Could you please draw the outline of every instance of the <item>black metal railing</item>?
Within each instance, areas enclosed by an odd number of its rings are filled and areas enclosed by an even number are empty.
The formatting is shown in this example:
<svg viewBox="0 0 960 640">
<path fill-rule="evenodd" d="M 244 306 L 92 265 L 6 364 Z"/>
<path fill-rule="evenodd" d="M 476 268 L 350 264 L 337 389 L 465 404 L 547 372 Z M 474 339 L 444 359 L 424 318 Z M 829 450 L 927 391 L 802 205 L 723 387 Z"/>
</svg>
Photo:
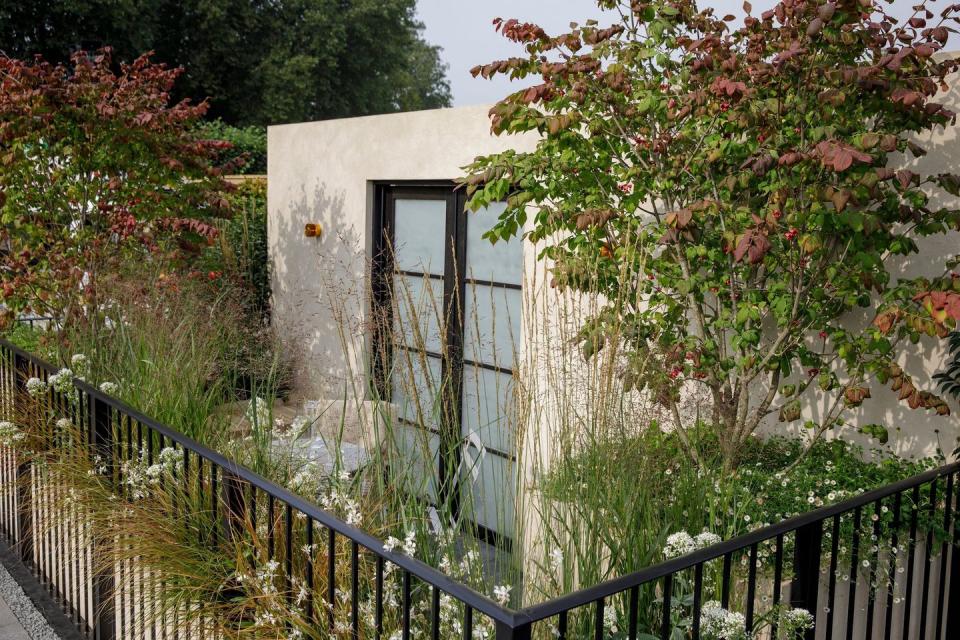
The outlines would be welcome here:
<svg viewBox="0 0 960 640">
<path fill-rule="evenodd" d="M 21 315 L 16 318 L 17 323 L 28 327 L 31 329 L 41 328 L 42 329 L 47 329 L 54 323 L 55 319 L 51 316 Z"/>
<path fill-rule="evenodd" d="M 736 612 L 745 632 L 767 638 L 781 638 L 787 607 L 806 608 L 816 623 L 801 634 L 808 639 L 960 639 L 960 560 L 955 548 L 959 463 L 954 463 L 859 495 L 610 581 L 519 610 L 507 608 L 412 557 L 387 549 L 383 542 L 313 504 L 78 380 L 66 400 L 62 392 L 47 388 L 43 404 L 76 424 L 97 460 L 95 471 L 119 492 L 126 491 L 120 474 L 124 464 L 145 454 L 150 462 L 169 447 L 183 457 L 178 472 L 185 494 L 217 516 L 208 534 L 213 543 L 222 535 L 240 540 L 262 527 L 267 541 L 262 562 L 272 562 L 288 581 L 309 586 L 305 615 L 329 638 L 449 638 L 453 627 L 458 637 L 471 640 L 482 627 L 499 640 L 529 640 L 533 638 L 706 638 L 712 631 L 706 609 Z M 0 446 L 0 532 L 85 634 L 98 639 L 197 637 L 168 620 L 156 620 L 144 612 L 163 596 L 137 585 L 149 569 L 125 561 L 97 562 L 97 538 L 85 523 L 85 513 L 56 498 L 69 489 L 15 448 Z M 0 420 L 17 417 L 37 399 L 28 397 L 28 379 L 48 380 L 57 369 L 0 339 Z M 300 543 L 326 552 L 294 561 Z M 396 580 L 398 597 L 385 597 L 389 580 Z M 366 591 L 371 610 L 361 610 L 361 591 Z M 371 568 L 372 581 L 363 584 L 362 568 Z M 441 616 L 457 616 L 456 625 L 441 624 Z"/>
</svg>

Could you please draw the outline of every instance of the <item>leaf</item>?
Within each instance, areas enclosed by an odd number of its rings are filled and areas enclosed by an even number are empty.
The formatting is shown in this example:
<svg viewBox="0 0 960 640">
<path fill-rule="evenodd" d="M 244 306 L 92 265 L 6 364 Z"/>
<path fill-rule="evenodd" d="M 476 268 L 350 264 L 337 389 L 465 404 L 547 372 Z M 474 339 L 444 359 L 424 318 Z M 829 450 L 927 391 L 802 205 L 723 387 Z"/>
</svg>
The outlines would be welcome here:
<svg viewBox="0 0 960 640">
<path fill-rule="evenodd" d="M 896 178 L 901 187 L 901 188 L 905 189 L 909 187 L 915 175 L 912 171 L 905 169 L 896 171 Z"/>
<path fill-rule="evenodd" d="M 821 246 L 821 242 L 819 238 L 812 234 L 804 234 L 799 241 L 799 245 L 806 254 L 810 255 L 816 252 Z"/>
<path fill-rule="evenodd" d="M 664 220 L 671 227 L 679 229 L 684 229 L 691 223 L 693 216 L 692 209 L 686 208 L 669 213 Z"/>
<path fill-rule="evenodd" d="M 880 138 L 879 134 L 873 132 L 869 132 L 862 135 L 861 140 L 861 149 L 868 150 L 874 147 L 880 142 Z"/>
<path fill-rule="evenodd" d="M 835 208 L 838 213 L 843 212 L 852 195 L 850 190 L 844 189 L 839 191 L 834 191 L 831 196 L 831 200 Z"/>
<path fill-rule="evenodd" d="M 852 407 L 860 406 L 864 400 L 871 397 L 870 391 L 868 388 L 859 386 L 853 386 L 846 389 L 844 393 L 844 400 L 847 406 Z"/>
<path fill-rule="evenodd" d="M 792 400 L 781 407 L 778 418 L 782 422 L 792 422 L 798 420 L 801 416 L 801 403 L 797 400 Z"/>
<path fill-rule="evenodd" d="M 886 444 L 889 439 L 889 433 L 887 428 L 878 424 L 867 424 L 857 430 L 863 434 L 871 437 L 877 440 L 882 444 Z"/>
<path fill-rule="evenodd" d="M 927 151 L 922 147 L 912 141 L 908 140 L 906 144 L 908 148 L 915 157 L 921 157 L 926 155 Z"/>
<path fill-rule="evenodd" d="M 761 262 L 772 246 L 767 236 L 757 228 L 749 229 L 749 230 L 741 236 L 735 249 L 733 255 L 735 262 L 740 262 L 746 257 L 751 265 Z"/>
</svg>

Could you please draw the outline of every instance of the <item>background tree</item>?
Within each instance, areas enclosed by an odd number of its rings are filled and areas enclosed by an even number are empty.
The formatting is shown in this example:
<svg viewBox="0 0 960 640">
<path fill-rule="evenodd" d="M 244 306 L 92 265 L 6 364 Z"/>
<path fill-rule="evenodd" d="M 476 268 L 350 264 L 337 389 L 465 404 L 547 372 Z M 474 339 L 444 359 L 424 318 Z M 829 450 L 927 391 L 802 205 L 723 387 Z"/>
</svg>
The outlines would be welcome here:
<svg viewBox="0 0 960 640">
<path fill-rule="evenodd" d="M 114 72 L 109 49 L 93 55 L 75 53 L 69 66 L 34 60 L 27 62 L 0 57 L 0 282 L 0 297 L 6 317 L 27 310 L 62 319 L 95 319 L 105 297 L 99 291 L 103 279 L 126 261 L 148 261 L 173 268 L 199 254 L 217 234 L 211 220 L 228 212 L 220 169 L 210 166 L 210 160 L 225 144 L 200 140 L 195 133 L 196 124 L 206 111 L 206 103 L 170 102 L 170 92 L 180 73 L 141 57 Z"/>
<path fill-rule="evenodd" d="M 907 21 L 898 22 L 873 0 L 785 0 L 759 16 L 749 14 L 740 28 L 689 1 L 599 1 L 601 7 L 617 10 L 615 24 L 606 28 L 591 22 L 554 37 L 535 24 L 497 20 L 496 28 L 523 48 L 523 55 L 475 68 L 474 75 L 538 79 L 537 83 L 502 100 L 491 112 L 494 133 L 536 131 L 543 137 L 533 153 L 504 153 L 476 160 L 468 182 L 474 208 L 507 197 L 508 208 L 489 237 L 494 240 L 518 234 L 532 216 L 531 240 L 544 242 L 556 286 L 602 296 L 608 303 L 580 332 L 586 358 L 614 340 L 625 345 L 624 378 L 628 387 L 645 387 L 666 407 L 681 439 L 695 426 L 678 409 L 684 387 L 702 388 L 710 406 L 704 418 L 716 431 L 729 466 L 768 415 L 786 422 L 801 419 L 801 397 L 816 393 L 828 408 L 819 419 L 806 422 L 815 439 L 841 423 L 843 412 L 871 397 L 871 380 L 890 385 L 910 407 L 949 414 L 949 407 L 932 392 L 919 389 L 896 361 L 925 335 L 943 338 L 960 318 L 960 279 L 946 267 L 928 278 L 906 279 L 901 272 L 904 257 L 920 253 L 922 238 L 960 228 L 957 176 L 915 174 L 911 162 L 927 152 L 915 137 L 954 122 L 955 115 L 934 99 L 958 63 L 937 57 L 957 21 L 957 4 L 934 14 L 932 2 L 920 3 Z M 862 331 L 849 318 L 858 309 L 876 319 Z"/>
<path fill-rule="evenodd" d="M 415 0 L 157 0 L 42 0 L 26 3 L 15 0 L 0 0 L 0 47 L 8 56 L 25 58 L 39 53 L 52 62 L 66 62 L 75 50 L 112 46 L 117 60 L 130 61 L 146 51 L 154 51 L 157 61 L 186 68 L 173 93 L 176 100 L 188 97 L 197 102 L 210 97 L 210 116 L 234 125 L 265 124 L 438 107 L 450 104 L 450 92 L 437 49 L 421 38 L 422 25 L 415 20 Z"/>
</svg>

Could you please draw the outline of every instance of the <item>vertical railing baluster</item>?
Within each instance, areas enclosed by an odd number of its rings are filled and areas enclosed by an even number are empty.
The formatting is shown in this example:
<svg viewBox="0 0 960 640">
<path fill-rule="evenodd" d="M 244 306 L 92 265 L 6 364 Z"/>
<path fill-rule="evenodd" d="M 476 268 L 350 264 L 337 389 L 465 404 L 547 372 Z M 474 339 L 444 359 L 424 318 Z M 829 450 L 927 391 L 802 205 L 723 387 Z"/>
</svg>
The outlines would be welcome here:
<svg viewBox="0 0 960 640">
<path fill-rule="evenodd" d="M 93 577 L 94 583 L 94 592 L 93 607 L 95 635 L 96 640 L 113 640 L 115 636 L 115 616 L 113 595 L 114 587 L 114 576 L 111 563 L 102 562 L 102 567 L 98 569 Z M 91 411 L 90 419 L 95 456 L 99 456 L 103 469 L 103 477 L 112 479 L 113 444 L 114 436 L 111 419 L 111 407 L 99 398 L 88 395 Z"/>
<path fill-rule="evenodd" d="M 637 640 L 638 630 L 639 608 L 639 586 L 633 586 L 630 591 L 629 605 L 628 622 L 628 636 L 629 640 Z"/>
<path fill-rule="evenodd" d="M 747 598 L 746 602 L 745 625 L 745 631 L 749 638 L 752 634 L 752 630 L 754 625 L 755 603 L 756 596 L 758 544 L 754 543 L 750 548 L 748 559 L 750 563 L 748 570 Z"/>
<path fill-rule="evenodd" d="M 411 611 L 412 607 L 411 584 L 411 575 L 409 571 L 403 569 L 402 580 L 402 640 L 410 640 L 411 636 Z M 472 609 L 468 606 L 466 609 L 466 614 L 464 624 L 464 638 L 472 638 L 472 629 L 469 636 L 467 629 L 472 626 Z"/>
<path fill-rule="evenodd" d="M 359 547 L 357 542 L 353 541 L 351 544 L 351 627 L 353 640 L 359 640 L 360 635 L 359 624 Z"/>
<path fill-rule="evenodd" d="M 692 640 L 699 640 L 700 636 L 702 598 L 703 576 L 703 564 L 701 563 L 694 566 L 694 574 L 693 601 L 692 614 L 693 618 L 692 622 L 691 635 Z"/>
<path fill-rule="evenodd" d="M 895 592 L 897 588 L 897 568 L 899 557 L 899 532 L 902 497 L 901 493 L 897 493 L 894 498 L 893 517 L 891 535 L 891 555 L 889 563 L 888 575 L 890 576 L 890 583 L 888 591 L 884 627 L 884 635 L 885 639 L 890 638 L 892 632 L 894 600 Z"/>
<path fill-rule="evenodd" d="M 34 547 L 33 542 L 33 524 L 32 517 L 33 507 L 31 503 L 32 475 L 30 460 L 23 458 L 16 461 L 17 515 L 16 540 L 22 561 L 29 566 L 33 566 Z M 14 405 L 24 406 L 28 400 L 26 389 L 26 383 L 31 374 L 28 360 L 21 355 L 14 353 Z"/>
<path fill-rule="evenodd" d="M 440 640 L 441 614 L 440 590 L 435 585 L 432 589 L 431 616 L 431 640 Z"/>
<path fill-rule="evenodd" d="M 822 521 L 817 521 L 797 529 L 795 536 L 794 563 L 794 574 L 791 589 L 791 606 L 806 609 L 816 618 L 818 611 L 817 607 L 823 532 Z M 814 629 L 809 629 L 804 636 L 808 640 L 814 640 Z"/>
<path fill-rule="evenodd" d="M 833 637 L 833 630 L 835 610 L 836 584 L 836 576 L 838 569 L 839 541 L 840 533 L 841 515 L 836 515 L 833 519 L 831 534 L 831 545 L 828 584 L 827 609 L 827 616 L 825 634 L 826 639 L 829 640 Z"/>
<path fill-rule="evenodd" d="M 661 640 L 670 640 L 672 632 L 672 619 L 671 614 L 672 604 L 673 574 L 668 574 L 664 576 L 663 587 L 663 592 L 661 612 Z"/>
<path fill-rule="evenodd" d="M 941 544 L 940 557 L 940 571 L 938 583 L 937 612 L 936 630 L 934 635 L 936 639 L 943 629 L 945 598 L 945 585 L 947 578 L 947 564 L 949 532 L 953 513 L 954 489 L 954 474 L 947 475 L 944 518 L 943 522 L 944 538 Z"/>
<path fill-rule="evenodd" d="M 866 619 L 866 638 L 872 638 L 873 634 L 874 617 L 877 589 L 878 572 L 880 559 L 880 547 L 879 542 L 880 538 L 882 507 L 882 501 L 878 500 L 874 506 L 873 524 L 871 540 L 874 542 L 872 559 L 868 576 L 868 603 Z"/>
<path fill-rule="evenodd" d="M 511 626 L 498 621 L 495 626 L 496 630 L 495 636 L 495 640 L 531 640 L 532 630 L 532 626 L 529 622 L 516 626 Z M 472 609 L 468 605 L 466 609 L 464 631 L 464 640 L 472 640 L 472 635 L 467 635 L 468 630 L 472 633 Z M 561 639 L 565 636 L 561 635 Z"/>
<path fill-rule="evenodd" d="M 955 493 L 952 531 L 947 532 L 951 539 L 950 550 L 949 589 L 946 596 L 947 604 L 946 618 L 943 639 L 947 640 L 960 637 L 960 488 Z"/>
<path fill-rule="evenodd" d="M 375 640 L 381 640 L 384 629 L 383 617 L 384 613 L 384 558 L 378 555 L 376 562 L 375 587 Z"/>
<path fill-rule="evenodd" d="M 908 547 L 908 562 L 906 582 L 906 591 L 904 599 L 904 619 L 902 633 L 903 640 L 910 640 L 911 607 L 912 603 L 916 548 L 916 541 L 918 530 L 918 521 L 920 498 L 920 486 L 918 485 L 913 488 L 911 495 L 911 502 L 910 539 Z"/>
<path fill-rule="evenodd" d="M 605 600 L 601 598 L 595 602 L 594 638 L 594 640 L 603 640 L 604 630 Z"/>
<path fill-rule="evenodd" d="M 927 525 L 927 534 L 925 539 L 923 577 L 922 583 L 920 628 L 919 629 L 918 638 L 926 638 L 926 632 L 928 620 L 928 614 L 929 596 L 931 588 L 930 582 L 931 556 L 934 539 L 934 528 L 936 512 L 937 492 L 938 479 L 934 479 L 930 484 L 929 505 L 929 521 Z"/>
<path fill-rule="evenodd" d="M 336 533 L 331 527 L 328 531 L 328 547 L 327 554 L 328 558 L 327 575 L 327 594 L 329 610 L 328 616 L 329 627 L 332 631 L 335 627 L 336 586 Z"/>
</svg>

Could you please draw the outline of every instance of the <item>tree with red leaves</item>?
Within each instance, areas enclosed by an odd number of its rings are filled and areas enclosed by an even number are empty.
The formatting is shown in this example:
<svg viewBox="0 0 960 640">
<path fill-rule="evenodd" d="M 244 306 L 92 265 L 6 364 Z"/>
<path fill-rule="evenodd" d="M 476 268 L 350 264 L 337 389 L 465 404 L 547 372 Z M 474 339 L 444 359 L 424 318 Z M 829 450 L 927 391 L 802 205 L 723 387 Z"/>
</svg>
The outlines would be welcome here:
<svg viewBox="0 0 960 640">
<path fill-rule="evenodd" d="M 474 75 L 534 79 L 534 85 L 506 97 L 490 111 L 495 134 L 538 132 L 539 146 L 530 153 L 509 152 L 476 159 L 465 181 L 475 208 L 506 198 L 508 208 L 488 237 L 494 241 L 527 231 L 532 240 L 544 243 L 555 286 L 601 296 L 607 306 L 580 331 L 587 357 L 611 342 L 626 346 L 622 372 L 628 389 L 646 387 L 667 410 L 681 439 L 695 426 L 680 411 L 681 388 L 701 388 L 709 409 L 699 414 L 715 429 L 727 464 L 735 466 L 739 451 L 769 415 L 789 423 L 802 418 L 802 402 L 815 402 L 826 409 L 806 423 L 813 440 L 844 424 L 843 413 L 869 399 L 871 379 L 891 386 L 910 407 L 948 414 L 949 406 L 934 393 L 920 389 L 898 363 L 899 356 L 925 336 L 941 338 L 960 321 L 960 283 L 947 266 L 927 279 L 902 279 L 903 259 L 919 252 L 923 238 L 960 230 L 960 179 L 951 174 L 919 175 L 913 159 L 927 153 L 924 135 L 953 123 L 956 115 L 937 100 L 959 63 L 937 55 L 955 29 L 960 4 L 934 11 L 934 2 L 920 2 L 906 21 L 897 21 L 875 0 L 783 0 L 757 17 L 746 2 L 744 22 L 698 8 L 693 0 L 599 0 L 617 16 L 612 27 L 591 22 L 556 36 L 533 24 L 498 19 L 496 29 L 523 49 L 523 55 L 474 68 Z M 847 320 L 854 310 L 866 309 L 878 320 L 861 331 Z"/>
<path fill-rule="evenodd" d="M 33 312 L 61 319 L 93 317 L 104 298 L 100 289 L 103 278 L 129 260 L 145 261 L 181 260 L 197 253 L 217 233 L 210 221 L 227 213 L 226 184 L 210 160 L 224 143 L 197 139 L 194 126 L 207 110 L 207 104 L 170 103 L 170 92 L 181 71 L 153 63 L 147 55 L 114 68 L 109 48 L 91 54 L 75 53 L 69 65 L 53 65 L 39 58 L 25 61 L 0 56 L 0 291 L 6 322 L 20 312 Z"/>
</svg>

